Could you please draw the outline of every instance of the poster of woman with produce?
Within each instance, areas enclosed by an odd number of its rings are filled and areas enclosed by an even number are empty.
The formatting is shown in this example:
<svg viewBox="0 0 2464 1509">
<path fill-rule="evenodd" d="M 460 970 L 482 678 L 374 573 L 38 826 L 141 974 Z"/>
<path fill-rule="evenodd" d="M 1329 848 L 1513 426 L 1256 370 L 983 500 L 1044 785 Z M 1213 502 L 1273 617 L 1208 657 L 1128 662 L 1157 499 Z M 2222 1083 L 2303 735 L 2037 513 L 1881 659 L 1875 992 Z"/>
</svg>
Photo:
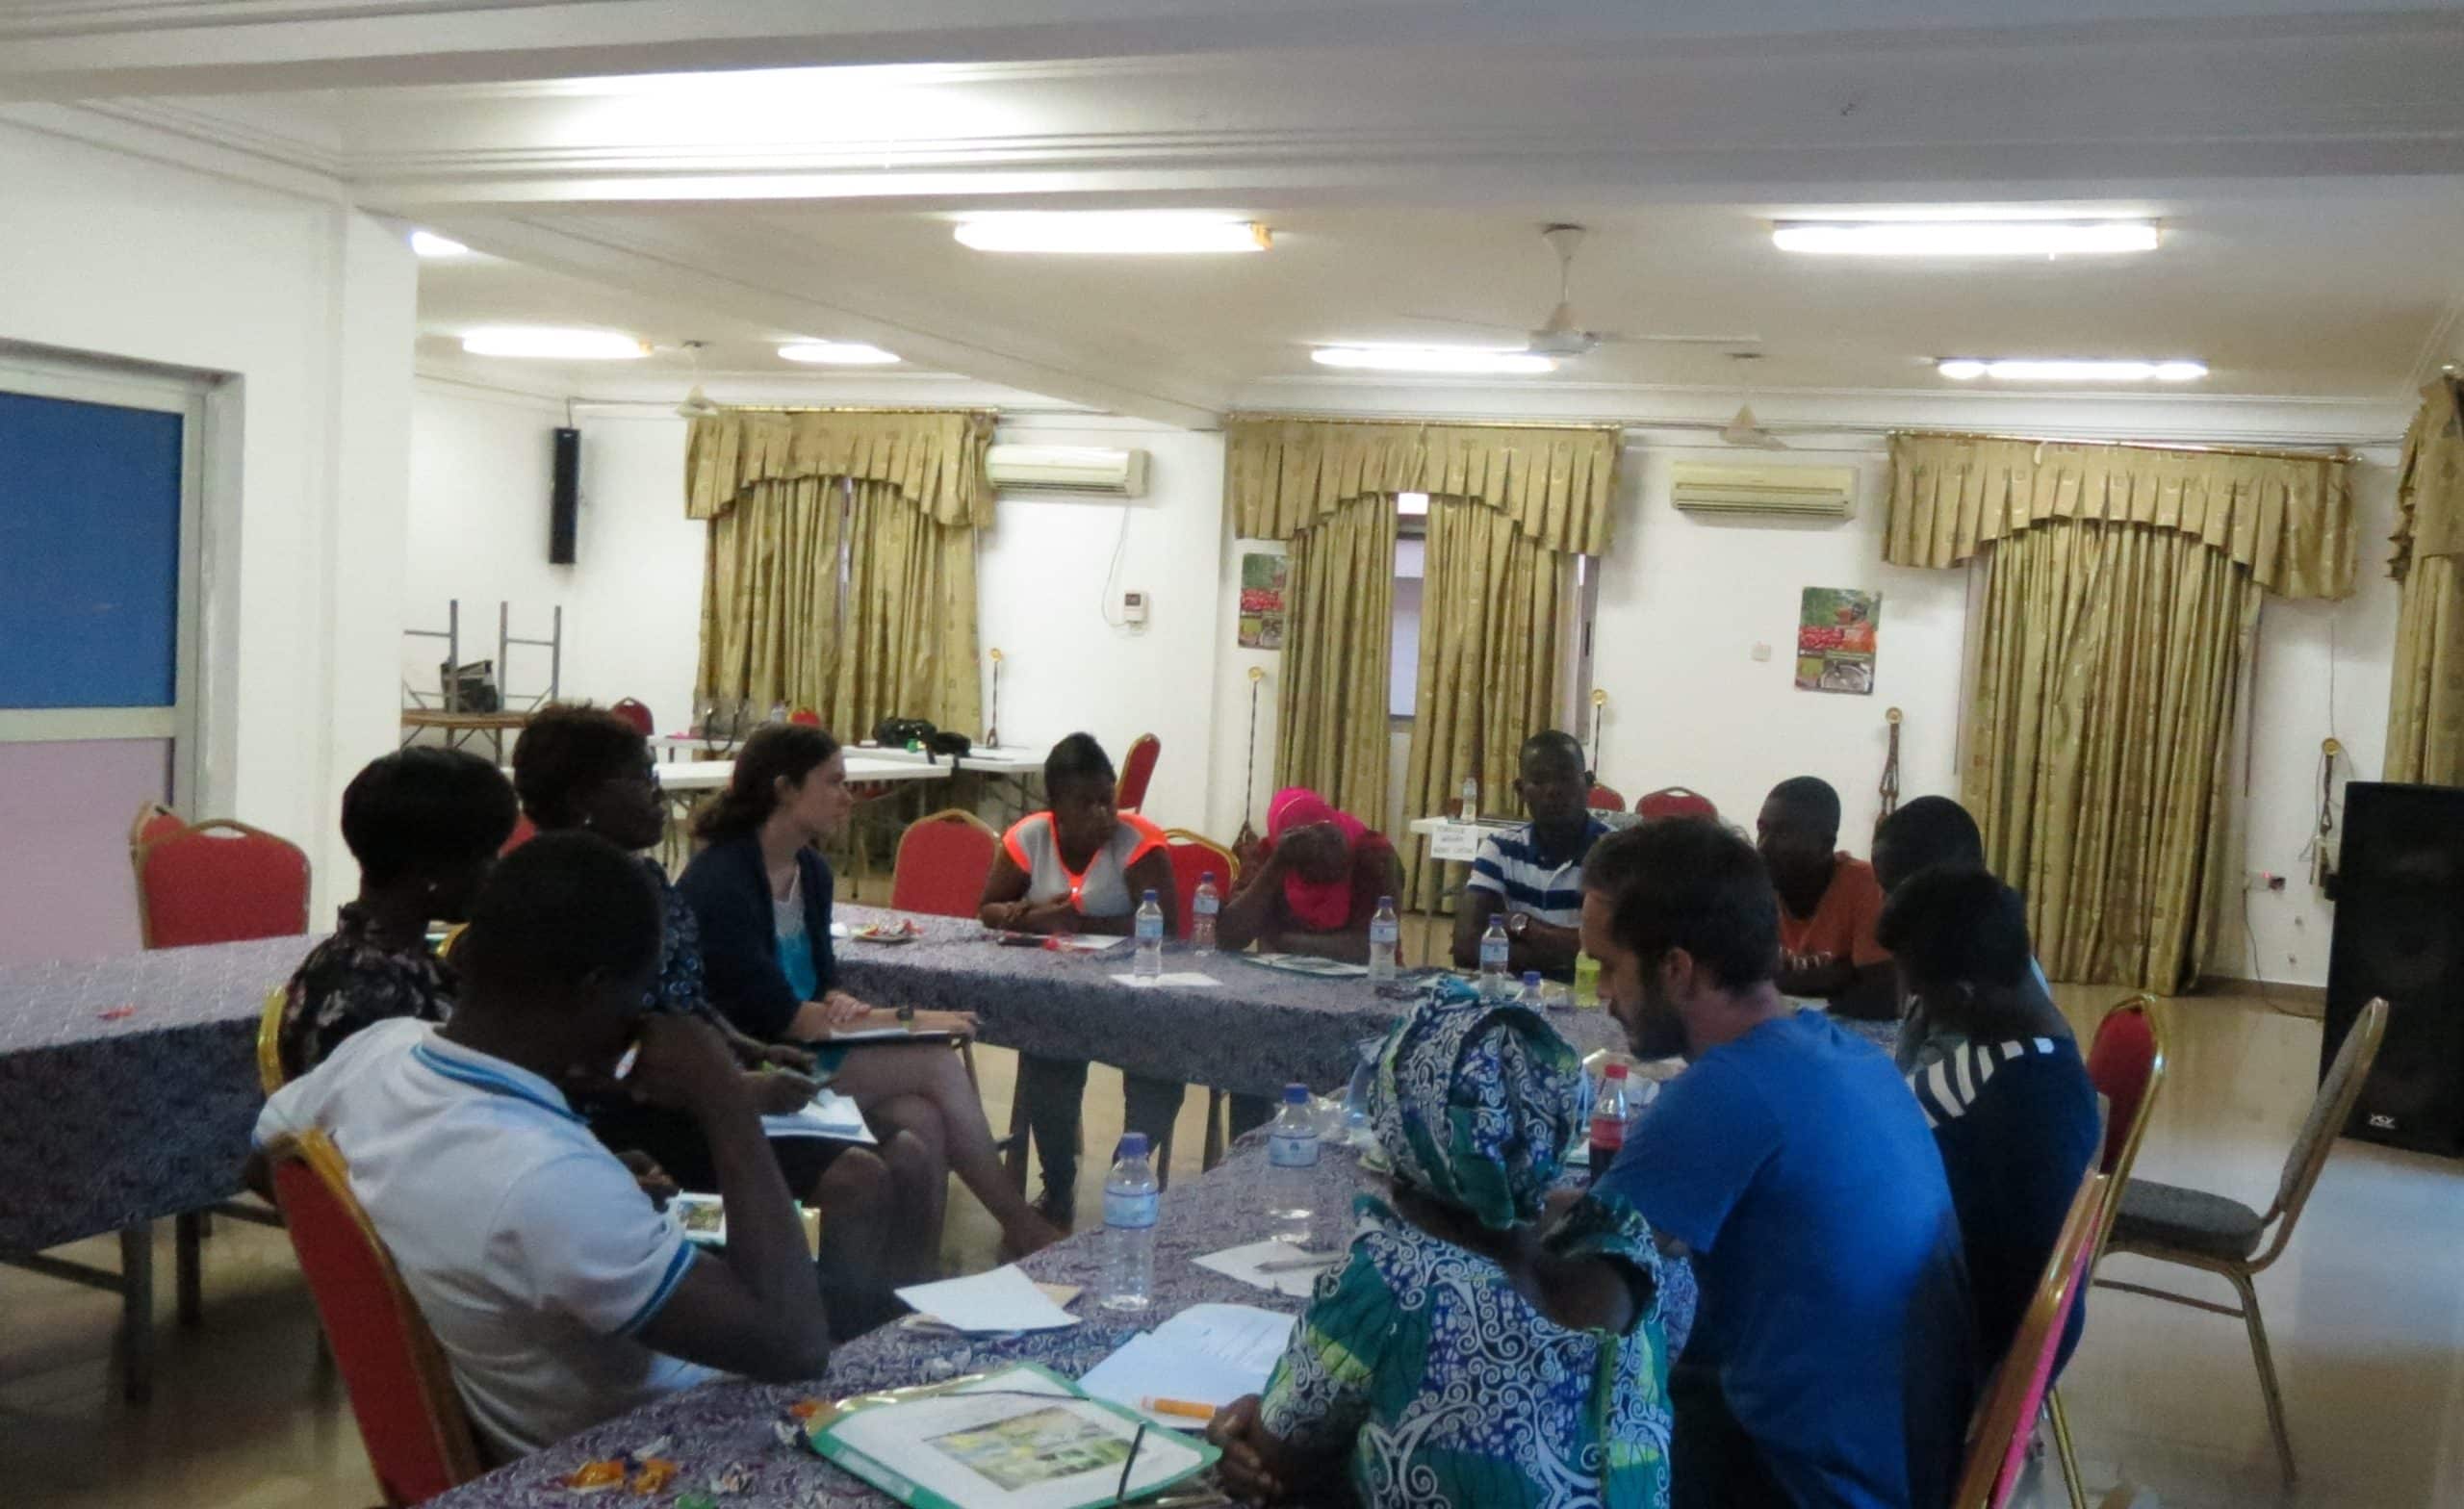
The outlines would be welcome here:
<svg viewBox="0 0 2464 1509">
<path fill-rule="evenodd" d="M 1881 594 L 1855 589 L 1807 587 L 1802 594 L 1795 684 L 1801 690 L 1871 695 L 1873 684 Z"/>
</svg>

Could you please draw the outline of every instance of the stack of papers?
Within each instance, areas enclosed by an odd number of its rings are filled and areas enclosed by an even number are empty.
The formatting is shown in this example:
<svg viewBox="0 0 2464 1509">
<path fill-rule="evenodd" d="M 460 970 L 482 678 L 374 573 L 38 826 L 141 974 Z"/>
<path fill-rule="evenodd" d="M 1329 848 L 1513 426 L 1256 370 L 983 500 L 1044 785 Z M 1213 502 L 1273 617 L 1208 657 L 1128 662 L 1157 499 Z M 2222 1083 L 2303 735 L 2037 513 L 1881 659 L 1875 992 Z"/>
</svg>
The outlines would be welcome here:
<svg viewBox="0 0 2464 1509">
<path fill-rule="evenodd" d="M 1204 1304 L 1191 1306 L 1151 1331 L 1136 1335 L 1084 1375 L 1079 1385 L 1087 1394 L 1135 1410 L 1156 1422 L 1185 1430 L 1204 1429 L 1205 1419 L 1147 1408 L 1148 1400 L 1165 1399 L 1220 1409 L 1245 1395 L 1262 1392 L 1296 1325 L 1296 1317 L 1245 1305 Z"/>
<path fill-rule="evenodd" d="M 760 1123 L 768 1137 L 814 1137 L 870 1145 L 878 1142 L 854 1101 L 823 1087 L 812 1100 L 798 1111 L 787 1114 L 763 1116 Z"/>
<path fill-rule="evenodd" d="M 1007 1334 L 1077 1325 L 1080 1320 L 1053 1301 L 1014 1264 L 985 1273 L 899 1289 L 893 1292 L 913 1309 L 951 1330 L 971 1333 Z"/>
</svg>

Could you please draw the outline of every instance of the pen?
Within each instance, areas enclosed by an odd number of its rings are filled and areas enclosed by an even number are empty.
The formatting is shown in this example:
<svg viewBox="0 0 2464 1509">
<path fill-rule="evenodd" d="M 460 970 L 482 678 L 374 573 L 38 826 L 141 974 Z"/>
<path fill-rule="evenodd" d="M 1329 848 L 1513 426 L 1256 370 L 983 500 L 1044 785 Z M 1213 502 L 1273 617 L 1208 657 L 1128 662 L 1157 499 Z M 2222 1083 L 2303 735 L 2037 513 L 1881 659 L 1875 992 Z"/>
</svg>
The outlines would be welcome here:
<svg viewBox="0 0 2464 1509">
<path fill-rule="evenodd" d="M 1202 1421 L 1211 1421 L 1218 1412 L 1214 1406 L 1165 1397 L 1149 1396 L 1141 1399 L 1141 1408 L 1151 1413 Z"/>
<path fill-rule="evenodd" d="M 1259 1264 L 1255 1271 L 1262 1273 L 1273 1273 L 1294 1271 L 1327 1266 L 1335 1262 L 1340 1255 L 1330 1253 L 1310 1255 L 1285 1260 L 1279 1260 Z"/>
<path fill-rule="evenodd" d="M 612 1076 L 616 1080 L 621 1081 L 629 1077 L 636 1063 L 640 1053 L 639 1043 L 635 1043 L 628 1048 L 615 1065 Z"/>
</svg>

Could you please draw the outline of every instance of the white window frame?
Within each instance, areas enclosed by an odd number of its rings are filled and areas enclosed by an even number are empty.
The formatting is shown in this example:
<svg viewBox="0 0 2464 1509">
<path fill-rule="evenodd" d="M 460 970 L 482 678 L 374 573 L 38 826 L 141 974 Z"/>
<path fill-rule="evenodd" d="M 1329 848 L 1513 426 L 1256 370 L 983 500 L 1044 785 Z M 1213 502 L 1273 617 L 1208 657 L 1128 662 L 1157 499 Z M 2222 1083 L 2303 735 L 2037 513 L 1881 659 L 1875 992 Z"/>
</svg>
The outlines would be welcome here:
<svg viewBox="0 0 2464 1509">
<path fill-rule="evenodd" d="M 169 806 L 192 817 L 200 809 L 199 785 L 204 760 L 202 670 L 205 663 L 202 564 L 208 545 L 204 488 L 210 379 L 0 346 L 0 392 L 176 415 L 182 419 L 182 440 L 173 703 L 168 708 L 0 708 L 0 744 L 131 740 L 169 742 Z"/>
</svg>

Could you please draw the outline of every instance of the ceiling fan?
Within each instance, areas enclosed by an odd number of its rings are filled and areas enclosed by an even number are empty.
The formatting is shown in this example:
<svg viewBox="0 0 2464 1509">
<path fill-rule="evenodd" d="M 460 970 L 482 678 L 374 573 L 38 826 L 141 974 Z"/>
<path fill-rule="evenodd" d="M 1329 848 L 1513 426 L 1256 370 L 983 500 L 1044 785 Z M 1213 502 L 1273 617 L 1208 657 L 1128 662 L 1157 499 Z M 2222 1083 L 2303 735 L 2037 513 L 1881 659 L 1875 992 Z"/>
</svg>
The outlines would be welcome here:
<svg viewBox="0 0 2464 1509">
<path fill-rule="evenodd" d="M 1630 333 L 1583 328 L 1571 303 L 1571 269 L 1576 252 L 1587 233 L 1584 226 L 1560 223 L 1544 227 L 1540 235 L 1555 254 L 1559 265 L 1559 299 L 1541 326 L 1527 331 L 1525 354 L 1563 359 L 1586 355 L 1603 344 L 1659 344 L 1749 346 L 1760 345 L 1759 335 Z M 1510 330 L 1511 326 L 1441 315 L 1414 314 L 1404 318 L 1495 330 Z"/>
<path fill-rule="evenodd" d="M 1719 439 L 1730 446 L 1751 448 L 1773 449 L 1788 448 L 1786 442 L 1758 422 L 1750 404 L 1743 404 L 1732 419 L 1718 432 Z"/>
<path fill-rule="evenodd" d="M 708 398 L 699 379 L 701 354 L 707 343 L 698 340 L 689 340 L 682 343 L 691 359 L 694 380 L 687 394 L 674 411 L 680 417 L 691 420 L 718 418 L 725 412 L 722 407 Z"/>
</svg>

